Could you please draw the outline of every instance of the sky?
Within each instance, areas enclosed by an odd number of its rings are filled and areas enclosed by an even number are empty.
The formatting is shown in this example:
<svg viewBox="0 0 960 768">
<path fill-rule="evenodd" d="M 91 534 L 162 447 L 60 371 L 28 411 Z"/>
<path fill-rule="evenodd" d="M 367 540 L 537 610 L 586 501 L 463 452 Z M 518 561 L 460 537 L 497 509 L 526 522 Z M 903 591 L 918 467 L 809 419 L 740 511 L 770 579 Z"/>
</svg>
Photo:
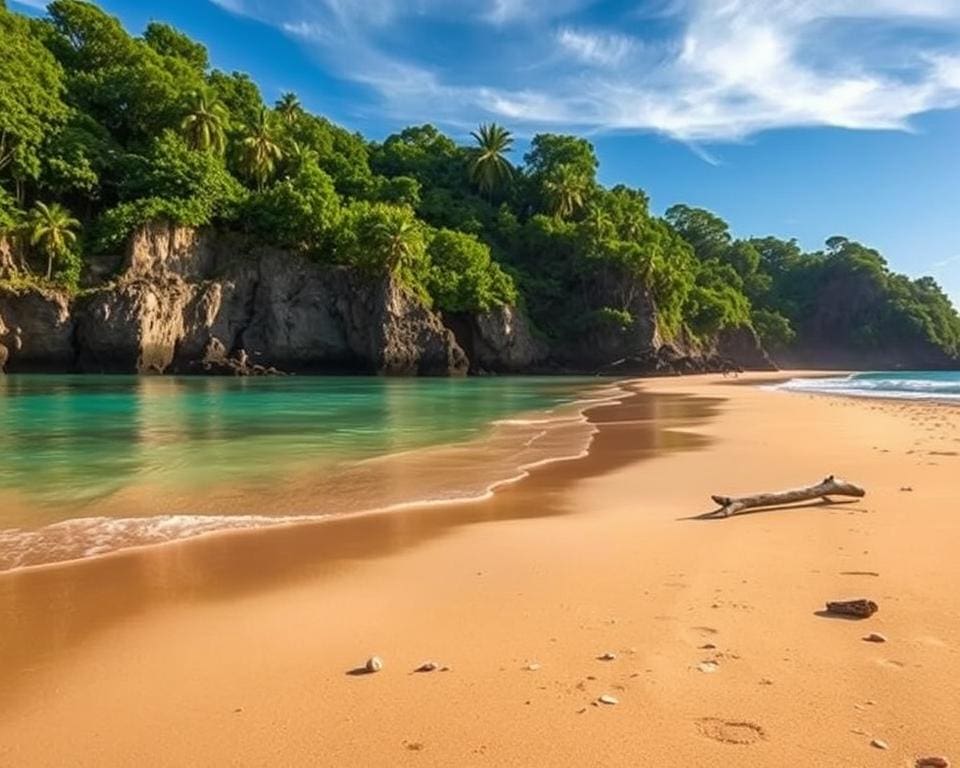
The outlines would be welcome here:
<svg viewBox="0 0 960 768">
<path fill-rule="evenodd" d="M 250 73 L 268 100 L 293 89 L 307 108 L 378 140 L 408 125 L 432 122 L 465 143 L 477 123 L 497 121 L 518 136 L 512 159 L 519 162 L 529 138 L 539 131 L 568 132 L 591 138 L 600 159 L 600 181 L 644 188 L 658 214 L 677 201 L 708 208 L 729 221 L 736 236 L 773 235 L 797 238 L 805 248 L 816 249 L 831 235 L 842 234 L 880 249 L 895 269 L 914 276 L 933 274 L 960 307 L 960 0 L 98 0 L 136 34 L 151 20 L 167 21 L 207 45 L 213 67 Z M 11 8 L 37 14 L 45 3 L 10 1 Z"/>
</svg>

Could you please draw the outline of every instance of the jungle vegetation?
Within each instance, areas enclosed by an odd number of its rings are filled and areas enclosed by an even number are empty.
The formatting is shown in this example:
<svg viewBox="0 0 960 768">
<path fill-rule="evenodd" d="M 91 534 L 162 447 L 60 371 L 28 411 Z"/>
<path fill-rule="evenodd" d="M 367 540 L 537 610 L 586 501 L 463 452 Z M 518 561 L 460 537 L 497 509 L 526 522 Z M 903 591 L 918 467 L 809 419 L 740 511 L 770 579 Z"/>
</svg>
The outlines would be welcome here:
<svg viewBox="0 0 960 768">
<path fill-rule="evenodd" d="M 440 311 L 475 313 L 504 303 L 521 305 L 541 332 L 554 338 L 578 332 L 630 328 L 638 307 L 654 302 L 663 333 L 706 339 L 725 327 L 752 326 L 770 349 L 823 339 L 865 351 L 891 341 L 932 344 L 960 356 L 960 317 L 932 278 L 911 279 L 892 272 L 878 252 L 844 237 L 831 238 L 819 252 L 803 252 L 795 241 L 773 237 L 736 239 L 725 222 L 709 211 L 677 204 L 662 217 L 653 214 L 643 190 L 599 184 L 595 149 L 582 137 L 544 133 L 534 137 L 525 156 L 517 158 L 508 128 L 485 123 L 461 144 L 431 125 L 412 126 L 381 141 L 370 141 L 304 109 L 296 95 L 288 92 L 269 104 L 248 75 L 212 69 L 205 47 L 164 23 L 152 22 L 139 37 L 130 35 L 116 19 L 82 0 L 54 0 L 41 20 L 15 14 L 0 0 L 0 231 L 23 252 L 14 268 L 40 282 L 75 289 L 88 260 L 99 253 L 120 251 L 133 228 L 154 220 L 235 230 L 325 263 L 349 265 L 373 276 L 391 272 Z M 832 311 L 830 301 L 843 303 L 844 311 Z"/>
</svg>

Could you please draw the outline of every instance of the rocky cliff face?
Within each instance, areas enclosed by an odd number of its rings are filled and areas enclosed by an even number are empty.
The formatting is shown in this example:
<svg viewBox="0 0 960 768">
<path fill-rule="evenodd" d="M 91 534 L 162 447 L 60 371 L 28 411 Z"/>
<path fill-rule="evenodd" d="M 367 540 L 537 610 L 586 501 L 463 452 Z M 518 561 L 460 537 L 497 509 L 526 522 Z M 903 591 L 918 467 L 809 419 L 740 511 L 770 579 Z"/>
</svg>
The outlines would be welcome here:
<svg viewBox="0 0 960 768">
<path fill-rule="evenodd" d="M 773 361 L 763 347 L 759 338 L 751 326 L 743 327 L 724 328 L 719 332 L 711 353 L 723 359 L 733 361 L 739 366 L 745 369 L 763 371 L 774 371 L 779 368 Z"/>
<path fill-rule="evenodd" d="M 68 297 L 60 292 L 33 288 L 23 289 L 0 288 L 0 370 L 15 371 L 40 371 L 55 372 L 72 370 L 75 359 L 73 339 L 74 325 Z"/>
<path fill-rule="evenodd" d="M 548 370 L 659 373 L 773 367 L 751 331 L 742 329 L 719 336 L 714 348 L 690 350 L 681 342 L 674 346 L 662 344 L 653 298 L 640 291 L 629 306 L 633 321 L 628 329 L 599 327 L 548 346 L 532 330 L 522 311 L 505 306 L 482 314 L 440 318 L 388 276 L 374 281 L 347 268 L 322 265 L 276 249 L 251 246 L 238 236 L 155 224 L 135 233 L 123 258 L 102 259 L 85 291 L 75 300 L 55 290 L 0 288 L 0 370 L 141 373 L 182 373 L 359 372 L 393 375 L 456 375 L 471 372 L 517 373 Z M 111 263 L 121 267 L 107 283 Z"/>
<path fill-rule="evenodd" d="M 546 343 L 536 335 L 523 312 L 514 307 L 503 306 L 478 314 L 457 314 L 443 317 L 445 324 L 453 330 L 460 346 L 465 350 L 470 361 L 470 373 L 521 373 L 543 370 L 548 364 L 550 351 Z"/>
<path fill-rule="evenodd" d="M 359 371 L 375 373 L 448 375 L 466 372 L 467 359 L 441 321 L 392 279 L 364 280 L 346 269 L 319 265 L 293 255 L 265 248 L 245 249 L 241 240 L 156 224 L 141 231 L 133 238 L 123 273 L 116 284 L 98 289 L 77 303 L 78 364 L 82 370 L 140 372 L 260 372 L 271 369 L 304 372 Z"/>
<path fill-rule="evenodd" d="M 369 281 L 343 268 L 318 265 L 296 256 L 269 249 L 245 249 L 241 240 L 158 224 L 138 232 L 131 242 L 119 277 L 113 283 L 91 290 L 71 304 L 65 295 L 50 291 L 0 291 L 0 341 L 8 370 L 79 370 L 93 372 L 155 373 L 174 372 L 255 373 L 273 370 L 315 372 L 345 371 L 390 374 L 454 375 L 467 372 L 468 360 L 443 322 L 391 278 Z"/>
</svg>

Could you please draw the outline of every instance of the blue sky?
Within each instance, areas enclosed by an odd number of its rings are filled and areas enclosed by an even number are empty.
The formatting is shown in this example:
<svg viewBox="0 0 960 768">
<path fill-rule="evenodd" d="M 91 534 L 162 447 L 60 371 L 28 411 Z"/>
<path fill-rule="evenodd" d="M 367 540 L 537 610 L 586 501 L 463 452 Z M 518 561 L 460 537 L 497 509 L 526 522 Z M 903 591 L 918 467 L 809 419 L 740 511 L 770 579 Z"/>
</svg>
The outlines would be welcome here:
<svg viewBox="0 0 960 768">
<path fill-rule="evenodd" d="M 295 90 L 307 107 L 376 139 L 406 125 L 432 121 L 463 141 L 476 122 L 497 120 L 518 134 L 517 161 L 529 136 L 542 129 L 588 135 L 598 148 L 601 181 L 645 188 L 659 213 L 677 201 L 710 208 L 728 220 L 737 234 L 797 237 L 806 248 L 818 247 L 830 234 L 845 234 L 881 249 L 895 268 L 912 275 L 933 274 L 960 305 L 960 0 L 293 0 L 100 0 L 99 5 L 117 16 L 136 34 L 153 18 L 171 23 L 208 45 L 214 67 L 251 73 L 271 101 L 283 90 Z M 13 2 L 10 7 L 36 12 L 42 1 Z"/>
</svg>

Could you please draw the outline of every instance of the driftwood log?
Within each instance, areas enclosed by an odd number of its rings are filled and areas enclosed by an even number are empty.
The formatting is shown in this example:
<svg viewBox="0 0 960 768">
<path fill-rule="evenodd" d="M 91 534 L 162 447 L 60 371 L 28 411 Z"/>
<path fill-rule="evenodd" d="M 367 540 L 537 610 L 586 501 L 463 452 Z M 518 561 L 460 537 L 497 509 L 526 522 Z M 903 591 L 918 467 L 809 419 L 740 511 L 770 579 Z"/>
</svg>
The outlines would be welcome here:
<svg viewBox="0 0 960 768">
<path fill-rule="evenodd" d="M 721 507 L 710 514 L 714 516 L 728 517 L 739 512 L 753 508 L 776 506 L 820 498 L 830 502 L 829 496 L 843 496 L 861 498 L 866 494 L 864 489 L 830 475 L 818 484 L 807 487 L 772 493 L 762 493 L 738 498 L 716 495 L 710 497 Z"/>
<path fill-rule="evenodd" d="M 871 600 L 865 599 L 856 599 L 852 600 L 832 601 L 826 602 L 826 611 L 831 614 L 847 616 L 860 619 L 868 618 L 879 610 L 877 603 Z M 868 636 L 866 640 L 873 636 Z M 883 642 L 882 638 L 879 642 Z"/>
</svg>

